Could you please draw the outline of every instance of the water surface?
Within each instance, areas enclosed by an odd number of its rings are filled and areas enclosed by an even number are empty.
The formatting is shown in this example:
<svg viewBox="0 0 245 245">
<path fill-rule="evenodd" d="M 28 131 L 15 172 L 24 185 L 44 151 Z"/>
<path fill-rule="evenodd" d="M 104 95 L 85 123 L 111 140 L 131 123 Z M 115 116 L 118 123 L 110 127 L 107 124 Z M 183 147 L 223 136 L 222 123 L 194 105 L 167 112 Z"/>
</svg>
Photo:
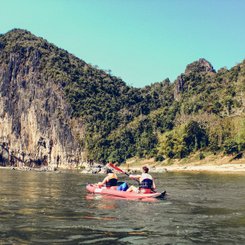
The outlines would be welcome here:
<svg viewBox="0 0 245 245">
<path fill-rule="evenodd" d="M 245 175 L 237 175 L 172 173 L 152 174 L 156 179 L 156 183 L 159 190 L 167 189 L 168 195 L 167 200 L 151 202 L 134 201 L 111 198 L 88 194 L 85 189 L 86 183 L 92 183 L 100 180 L 105 176 L 93 175 L 83 175 L 78 172 L 51 172 L 21 171 L 0 169 L 0 244 L 140 244 L 245 244 Z M 123 175 L 121 180 L 126 180 Z"/>
</svg>

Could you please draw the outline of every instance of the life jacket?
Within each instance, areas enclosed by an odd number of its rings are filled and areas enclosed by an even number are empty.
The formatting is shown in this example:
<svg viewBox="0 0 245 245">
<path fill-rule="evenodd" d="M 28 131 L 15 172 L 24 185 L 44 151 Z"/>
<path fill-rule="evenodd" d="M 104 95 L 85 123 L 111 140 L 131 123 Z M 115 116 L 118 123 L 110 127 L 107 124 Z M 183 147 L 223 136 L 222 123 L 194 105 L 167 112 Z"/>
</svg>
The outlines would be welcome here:
<svg viewBox="0 0 245 245">
<path fill-rule="evenodd" d="M 153 180 L 151 179 L 143 179 L 140 183 L 140 188 L 145 189 L 151 189 L 153 185 Z"/>
<path fill-rule="evenodd" d="M 143 173 L 140 178 L 140 189 L 152 189 L 153 185 L 153 180 L 151 175 L 147 173 Z"/>
<path fill-rule="evenodd" d="M 117 178 L 116 174 L 112 173 L 108 175 L 108 179 L 109 178 L 107 182 L 106 183 L 106 187 L 117 186 Z"/>
</svg>

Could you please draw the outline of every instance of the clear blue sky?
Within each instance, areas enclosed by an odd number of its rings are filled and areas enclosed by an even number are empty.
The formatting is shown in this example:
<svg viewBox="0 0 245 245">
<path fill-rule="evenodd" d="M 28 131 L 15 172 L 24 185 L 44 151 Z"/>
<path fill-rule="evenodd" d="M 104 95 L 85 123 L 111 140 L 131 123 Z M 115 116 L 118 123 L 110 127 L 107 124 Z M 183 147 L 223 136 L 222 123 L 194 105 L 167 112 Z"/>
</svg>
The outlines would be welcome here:
<svg viewBox="0 0 245 245">
<path fill-rule="evenodd" d="M 111 70 L 113 75 L 120 77 L 129 85 L 140 87 L 161 81 L 168 77 L 172 81 L 185 70 L 186 65 L 200 58 L 204 58 L 211 62 L 216 70 L 225 66 L 229 68 L 241 62 L 245 57 L 245 0 L 108 0 L 0 0 L 1 13 L 0 18 L 0 33 L 5 33 L 14 28 L 20 28 L 29 30 L 34 34 L 42 37 L 82 59 L 86 62 L 98 66 L 102 69 Z"/>
</svg>

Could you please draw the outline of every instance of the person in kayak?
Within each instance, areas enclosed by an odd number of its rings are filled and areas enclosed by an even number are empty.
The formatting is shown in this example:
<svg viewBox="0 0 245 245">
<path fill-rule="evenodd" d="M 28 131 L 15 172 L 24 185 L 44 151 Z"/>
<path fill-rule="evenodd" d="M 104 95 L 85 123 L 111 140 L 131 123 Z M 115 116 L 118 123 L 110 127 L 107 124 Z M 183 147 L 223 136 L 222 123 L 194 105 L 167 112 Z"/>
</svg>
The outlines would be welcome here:
<svg viewBox="0 0 245 245">
<path fill-rule="evenodd" d="M 139 181 L 139 186 L 138 188 L 134 186 L 130 186 L 127 190 L 128 192 L 132 192 L 133 191 L 139 193 L 149 193 L 154 192 L 154 191 L 156 187 L 154 180 L 150 174 L 147 172 L 149 172 L 149 168 L 145 166 L 142 169 L 142 174 L 140 175 L 129 175 L 130 178 L 134 179 Z"/>
<path fill-rule="evenodd" d="M 111 169 L 107 169 L 106 171 L 107 175 L 101 183 L 100 181 L 97 185 L 100 187 L 104 186 L 105 185 L 106 187 L 117 186 L 118 177 L 117 176 Z"/>
</svg>

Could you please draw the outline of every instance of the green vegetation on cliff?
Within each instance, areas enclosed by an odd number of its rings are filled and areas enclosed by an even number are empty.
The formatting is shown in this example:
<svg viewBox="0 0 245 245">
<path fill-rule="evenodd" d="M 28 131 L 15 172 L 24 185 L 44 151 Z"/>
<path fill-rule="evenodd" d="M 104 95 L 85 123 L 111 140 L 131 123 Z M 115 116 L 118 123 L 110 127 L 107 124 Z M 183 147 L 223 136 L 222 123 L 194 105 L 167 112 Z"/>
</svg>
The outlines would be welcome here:
<svg viewBox="0 0 245 245">
<path fill-rule="evenodd" d="M 161 82 L 139 89 L 128 86 L 119 78 L 112 76 L 106 71 L 101 70 L 94 66 L 90 65 L 41 38 L 36 37 L 27 31 L 16 29 L 0 36 L 0 63 L 10 64 L 12 54 L 16 54 L 20 62 L 25 59 L 30 59 L 29 66 L 32 71 L 41 74 L 42 82 L 52 81 L 61 88 L 71 109 L 70 116 L 75 120 L 79 120 L 83 123 L 85 135 L 79 139 L 82 149 L 87 152 L 88 159 L 101 162 L 113 161 L 122 163 L 127 159 L 136 156 L 143 158 L 153 157 L 157 160 L 162 160 L 168 158 L 183 158 L 196 151 L 212 151 L 213 153 L 222 152 L 228 155 L 245 151 L 245 61 L 229 70 L 223 68 L 216 72 L 208 61 L 202 59 L 188 65 L 185 71 L 172 83 L 167 79 Z"/>
</svg>

